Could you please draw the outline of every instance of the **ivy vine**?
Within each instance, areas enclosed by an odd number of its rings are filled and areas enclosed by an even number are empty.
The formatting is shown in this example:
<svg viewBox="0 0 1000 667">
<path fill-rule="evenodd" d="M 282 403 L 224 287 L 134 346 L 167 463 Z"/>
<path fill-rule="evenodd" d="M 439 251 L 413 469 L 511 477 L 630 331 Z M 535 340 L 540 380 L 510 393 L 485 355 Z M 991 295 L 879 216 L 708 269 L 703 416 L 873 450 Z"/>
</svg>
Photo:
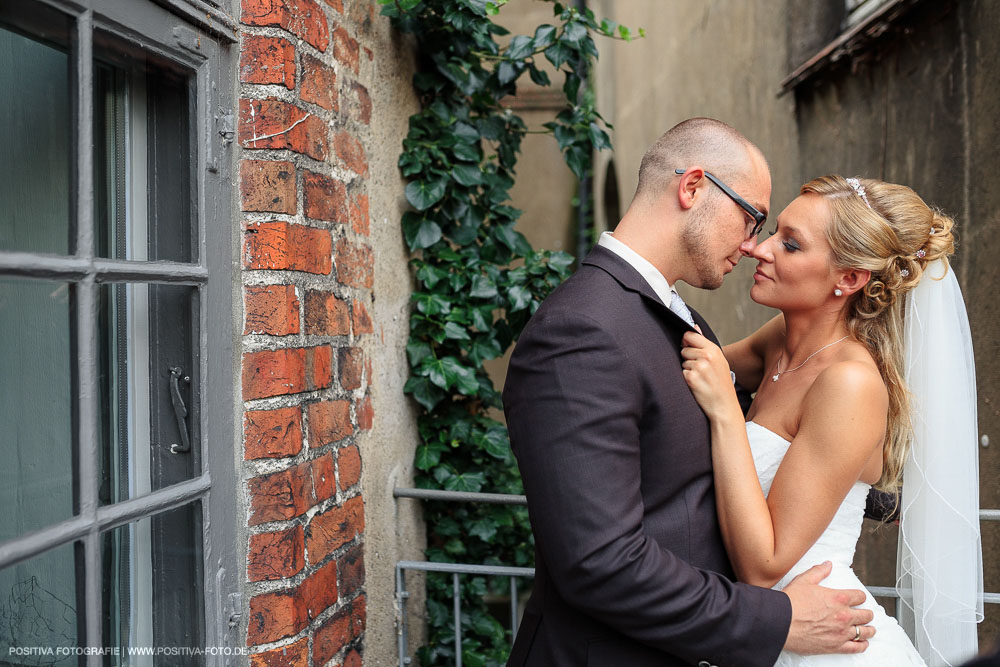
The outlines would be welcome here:
<svg viewBox="0 0 1000 667">
<path fill-rule="evenodd" d="M 473 492 L 524 493 L 504 425 L 489 415 L 502 407 L 499 393 L 483 368 L 483 362 L 503 356 L 541 302 L 568 274 L 574 259 L 566 253 L 535 250 L 514 227 L 521 212 L 509 204 L 521 141 L 529 131 L 553 134 L 569 168 L 581 180 L 590 170 L 593 151 L 611 148 L 606 127 L 586 89 L 586 72 L 598 54 L 592 33 L 631 41 L 632 31 L 609 20 L 597 21 L 591 11 L 553 1 L 554 24 L 539 25 L 532 35 L 517 35 L 497 42 L 509 32 L 492 20 L 506 0 L 380 0 L 383 15 L 389 16 L 398 30 L 415 36 L 420 61 L 413 82 L 421 100 L 421 111 L 411 116 L 398 167 L 409 181 L 404 194 L 414 210 L 403 214 L 402 225 L 416 281 L 407 350 L 411 374 L 404 388 L 422 407 L 415 464 L 419 487 Z M 425 503 L 429 561 L 531 566 L 533 545 L 526 508 L 502 505 Z M 488 611 L 487 597 L 508 591 L 507 581 L 465 576 L 462 585 L 462 663 L 482 667 L 503 665 L 510 645 L 510 631 Z M 427 580 L 429 642 L 418 653 L 422 666 L 455 665 L 451 579 L 432 575 Z M 539 86 L 553 85 L 540 59 L 548 61 L 562 76 L 567 106 L 541 128 L 531 129 L 501 101 L 515 94 L 517 81 L 526 73 Z"/>
</svg>

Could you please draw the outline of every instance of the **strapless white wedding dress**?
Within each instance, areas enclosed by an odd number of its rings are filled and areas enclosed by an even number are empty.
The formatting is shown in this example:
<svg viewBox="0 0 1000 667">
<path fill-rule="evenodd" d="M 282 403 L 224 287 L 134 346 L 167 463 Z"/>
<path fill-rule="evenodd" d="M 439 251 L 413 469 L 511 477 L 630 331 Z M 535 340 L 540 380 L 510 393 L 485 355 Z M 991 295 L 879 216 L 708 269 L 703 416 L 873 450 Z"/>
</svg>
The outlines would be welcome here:
<svg viewBox="0 0 1000 667">
<path fill-rule="evenodd" d="M 888 616 L 867 591 L 851 569 L 857 541 L 861 533 L 866 501 L 870 486 L 860 481 L 855 483 L 834 516 L 827 528 L 800 560 L 773 588 L 780 590 L 796 576 L 813 566 L 828 560 L 833 563 L 832 573 L 821 584 L 833 588 L 866 590 L 866 599 L 862 607 L 873 610 L 876 635 L 869 643 L 869 647 L 863 654 L 806 656 L 782 651 L 774 667 L 901 667 L 925 665 L 909 639 L 893 617 Z M 777 434 L 753 422 L 747 422 L 746 429 L 757 473 L 764 493 L 768 494 L 774 477 L 790 443 Z"/>
</svg>

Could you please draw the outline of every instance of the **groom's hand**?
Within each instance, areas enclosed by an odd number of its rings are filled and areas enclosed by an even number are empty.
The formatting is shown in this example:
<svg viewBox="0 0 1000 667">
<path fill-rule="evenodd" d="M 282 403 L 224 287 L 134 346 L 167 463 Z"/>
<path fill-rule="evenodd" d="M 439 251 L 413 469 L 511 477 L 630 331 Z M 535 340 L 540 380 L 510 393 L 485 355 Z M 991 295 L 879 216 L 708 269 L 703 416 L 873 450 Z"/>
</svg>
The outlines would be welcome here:
<svg viewBox="0 0 1000 667">
<path fill-rule="evenodd" d="M 864 602 L 866 594 L 859 590 L 841 590 L 822 587 L 817 585 L 831 573 L 832 565 L 827 562 L 811 568 L 792 580 L 784 589 L 792 603 L 792 620 L 784 649 L 800 654 L 857 653 L 863 652 L 868 646 L 868 641 L 875 633 L 875 629 L 867 625 L 874 617 L 870 610 L 852 608 Z"/>
</svg>

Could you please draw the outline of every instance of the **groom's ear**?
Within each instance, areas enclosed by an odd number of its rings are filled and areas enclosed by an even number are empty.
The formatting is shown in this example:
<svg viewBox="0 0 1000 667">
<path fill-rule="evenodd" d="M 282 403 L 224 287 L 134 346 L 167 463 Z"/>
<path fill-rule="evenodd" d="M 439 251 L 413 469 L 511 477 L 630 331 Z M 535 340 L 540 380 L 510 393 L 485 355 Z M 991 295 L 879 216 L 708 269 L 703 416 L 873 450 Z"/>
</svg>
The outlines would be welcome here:
<svg viewBox="0 0 1000 667">
<path fill-rule="evenodd" d="M 844 295 L 850 295 L 862 289 L 869 281 L 871 277 L 871 271 L 862 269 L 851 269 L 844 272 L 835 287 L 841 290 Z"/>
<path fill-rule="evenodd" d="M 703 168 L 699 166 L 693 166 L 686 169 L 680 177 L 677 191 L 678 203 L 682 210 L 690 209 L 694 204 L 697 197 L 702 196 L 702 193 L 698 191 L 704 188 L 707 182 L 705 177 Z"/>
</svg>

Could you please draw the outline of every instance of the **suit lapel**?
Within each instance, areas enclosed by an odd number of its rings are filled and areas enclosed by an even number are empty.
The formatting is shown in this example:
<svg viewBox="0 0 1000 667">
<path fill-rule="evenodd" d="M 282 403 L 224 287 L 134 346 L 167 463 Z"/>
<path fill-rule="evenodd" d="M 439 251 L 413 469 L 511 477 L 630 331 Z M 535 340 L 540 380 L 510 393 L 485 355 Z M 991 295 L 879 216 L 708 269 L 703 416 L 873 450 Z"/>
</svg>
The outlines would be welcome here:
<svg viewBox="0 0 1000 667">
<path fill-rule="evenodd" d="M 684 319 L 669 309 L 667 305 L 663 303 L 643 276 L 626 261 L 615 253 L 601 246 L 595 246 L 591 252 L 584 258 L 582 264 L 594 266 L 608 273 L 625 289 L 639 294 L 652 304 L 653 310 L 662 314 L 672 325 L 677 326 L 685 330 L 693 330 Z M 692 310 L 692 315 L 697 323 L 704 329 L 706 325 L 699 315 Z"/>
</svg>

